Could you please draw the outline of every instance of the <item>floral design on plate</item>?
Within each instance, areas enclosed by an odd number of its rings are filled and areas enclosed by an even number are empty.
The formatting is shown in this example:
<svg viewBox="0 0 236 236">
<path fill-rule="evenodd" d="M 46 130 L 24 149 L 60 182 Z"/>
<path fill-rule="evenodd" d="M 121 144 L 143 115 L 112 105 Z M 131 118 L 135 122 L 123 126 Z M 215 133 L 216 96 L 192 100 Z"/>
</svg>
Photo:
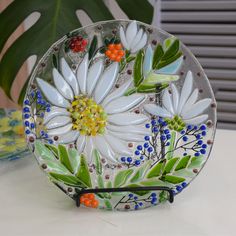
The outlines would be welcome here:
<svg viewBox="0 0 236 236">
<path fill-rule="evenodd" d="M 161 186 L 168 187 L 175 194 L 180 193 L 200 171 L 208 157 L 212 146 L 216 122 L 215 100 L 207 78 L 194 57 L 177 38 L 154 28 L 150 31 L 151 26 L 135 21 L 110 21 L 96 24 L 75 30 L 68 34 L 53 45 L 38 63 L 31 77 L 24 102 L 23 115 L 27 140 L 30 148 L 35 155 L 41 167 L 52 181 L 68 195 L 75 200 L 82 189 L 113 188 L 131 188 L 130 191 L 117 193 L 108 192 L 104 193 L 86 193 L 81 196 L 80 203 L 87 207 L 123 210 L 135 210 L 159 204 L 168 200 L 169 194 L 164 191 L 132 191 L 136 187 L 144 187 Z M 200 72 L 201 76 L 195 76 Z"/>
</svg>

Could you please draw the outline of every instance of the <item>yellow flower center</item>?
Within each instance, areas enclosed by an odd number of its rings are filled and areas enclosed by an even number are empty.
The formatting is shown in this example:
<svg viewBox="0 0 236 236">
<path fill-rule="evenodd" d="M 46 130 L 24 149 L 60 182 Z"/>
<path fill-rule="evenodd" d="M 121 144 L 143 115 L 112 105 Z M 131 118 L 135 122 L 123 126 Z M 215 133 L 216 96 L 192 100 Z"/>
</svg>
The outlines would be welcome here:
<svg viewBox="0 0 236 236">
<path fill-rule="evenodd" d="M 68 110 L 71 114 L 72 122 L 73 124 L 72 129 L 74 130 L 78 130 L 82 135 L 93 136 L 104 133 L 107 119 L 107 115 L 102 107 L 96 103 L 93 99 L 89 98 L 84 95 L 78 95 L 80 96 L 75 96 L 70 108 Z"/>
</svg>

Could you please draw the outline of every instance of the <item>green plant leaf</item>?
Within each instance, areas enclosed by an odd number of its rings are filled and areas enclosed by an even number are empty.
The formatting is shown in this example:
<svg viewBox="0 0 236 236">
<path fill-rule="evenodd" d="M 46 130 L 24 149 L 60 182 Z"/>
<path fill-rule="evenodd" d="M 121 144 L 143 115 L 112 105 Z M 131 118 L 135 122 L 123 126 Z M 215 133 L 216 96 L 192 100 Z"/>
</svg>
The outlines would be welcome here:
<svg viewBox="0 0 236 236">
<path fill-rule="evenodd" d="M 45 163 L 50 170 L 50 172 L 54 172 L 64 174 L 71 174 L 69 170 L 68 172 L 68 169 L 57 160 L 53 161 L 49 160 L 45 160 Z"/>
<path fill-rule="evenodd" d="M 99 175 L 103 174 L 102 173 L 102 169 L 101 158 L 99 152 L 98 153 L 97 149 L 94 149 L 93 151 L 93 155 L 95 159 L 95 161 L 96 173 Z"/>
<path fill-rule="evenodd" d="M 171 174 L 178 176 L 186 178 L 187 177 L 191 178 L 195 176 L 196 174 L 191 170 L 193 169 L 184 168 L 186 169 L 177 170 L 179 171 L 175 171 Z"/>
<path fill-rule="evenodd" d="M 176 135 L 176 131 L 172 131 L 171 133 L 171 137 L 170 144 L 168 148 L 168 152 L 166 156 L 167 161 L 168 160 L 172 158 L 173 156 L 173 152 L 175 143 Z"/>
<path fill-rule="evenodd" d="M 167 83 L 171 82 L 176 81 L 179 79 L 179 76 L 177 75 L 159 74 L 152 72 L 150 72 L 143 82 L 142 84 L 145 85 L 154 85 L 163 83 Z"/>
<path fill-rule="evenodd" d="M 162 44 L 158 44 L 154 52 L 153 61 L 152 69 L 153 67 L 153 69 L 157 69 L 158 64 L 161 60 L 164 54 L 164 51 L 161 45 Z"/>
<path fill-rule="evenodd" d="M 165 182 L 168 182 L 174 184 L 183 183 L 181 182 L 185 181 L 185 178 L 177 176 L 171 175 L 165 175 L 161 177 L 161 180 Z"/>
<path fill-rule="evenodd" d="M 58 147 L 59 155 L 59 159 L 62 164 L 72 173 L 73 173 L 73 168 L 70 161 L 66 146 L 59 144 Z"/>
<path fill-rule="evenodd" d="M 17 74 L 22 65 L 30 56 L 35 55 L 37 56 L 36 64 L 51 45 L 64 35 L 73 30 L 80 27 L 81 25 L 76 15 L 76 10 L 83 10 L 91 19 L 94 22 L 113 19 L 112 15 L 102 0 L 69 0 L 71 1 L 53 0 L 48 1 L 40 0 L 23 0 L 21 1 L 13 1 L 0 15 L 0 52 L 10 36 L 16 29 L 31 13 L 36 12 L 40 13 L 40 17 L 33 26 L 32 26 L 17 39 L 3 55 L 0 65 L 0 85 L 3 89 L 8 97 L 11 97 L 10 93 L 12 85 Z M 139 20 L 148 23 L 150 23 L 152 19 L 153 9 L 152 5 L 146 0 L 116 0 L 117 3 L 129 18 Z M 19 102 L 22 102 L 27 85 L 27 81 L 19 98 Z"/>
<path fill-rule="evenodd" d="M 178 53 L 180 47 L 180 43 L 178 39 L 175 39 L 170 45 L 165 52 L 162 58 L 162 60 L 166 60 L 174 56 Z"/>
<path fill-rule="evenodd" d="M 49 176 L 50 176 L 54 179 L 60 182 L 62 182 L 67 185 L 72 186 L 77 186 L 84 187 L 85 185 L 74 176 L 70 175 L 61 174 L 50 172 L 49 171 Z"/>
<path fill-rule="evenodd" d="M 163 48 L 165 52 L 172 44 L 176 39 L 175 37 L 170 37 L 166 39 L 165 39 L 163 44 Z"/>
<path fill-rule="evenodd" d="M 170 173 L 174 167 L 174 166 L 180 158 L 178 157 L 176 157 L 171 159 L 166 163 L 163 173 L 164 175 Z"/>
<path fill-rule="evenodd" d="M 59 155 L 57 147 L 54 145 L 49 144 L 45 144 L 45 145 L 54 155 L 58 160 L 59 156 Z"/>
<path fill-rule="evenodd" d="M 136 87 L 140 86 L 139 85 L 142 81 L 144 79 L 142 69 L 143 66 L 144 52 L 145 51 L 141 50 L 137 53 L 136 58 L 134 64 L 134 86 Z"/>
<path fill-rule="evenodd" d="M 81 181 L 88 187 L 92 187 L 92 185 L 90 175 L 88 168 L 88 167 L 85 156 L 82 154 L 81 153 L 80 160 L 80 164 L 78 170 L 77 174 L 76 172 L 76 177 Z"/>
<path fill-rule="evenodd" d="M 141 185 L 146 186 L 166 186 L 166 184 L 162 181 L 157 178 L 151 178 L 151 179 L 140 182 Z"/>
<path fill-rule="evenodd" d="M 189 154 L 188 156 L 186 156 L 180 159 L 180 160 L 175 168 L 175 172 L 176 171 L 186 168 L 186 167 L 188 164 L 191 157 Z"/>
<path fill-rule="evenodd" d="M 49 160 L 53 161 L 55 160 L 55 156 L 53 154 L 41 141 L 37 140 L 35 142 L 35 151 L 41 158 L 45 160 Z"/>
<path fill-rule="evenodd" d="M 160 69 L 170 64 L 175 61 L 182 56 L 182 52 L 178 52 L 177 54 L 172 57 L 167 59 L 168 60 L 164 60 L 159 63 L 157 67 L 157 69 Z"/>
<path fill-rule="evenodd" d="M 105 205 L 108 210 L 112 210 L 112 206 L 111 202 L 107 199 L 105 199 L 104 202 Z"/>
<path fill-rule="evenodd" d="M 200 157 L 192 157 L 189 166 L 188 164 L 188 168 L 201 168 L 205 161 L 203 158 L 203 156 L 198 156 Z"/>
<path fill-rule="evenodd" d="M 160 176 L 165 165 L 165 160 L 163 160 L 161 161 L 152 167 L 150 171 L 148 172 L 147 177 L 147 178 L 151 178 L 155 177 Z"/>
<path fill-rule="evenodd" d="M 93 57 L 95 53 L 97 48 L 97 44 L 98 40 L 96 35 L 95 35 L 92 40 L 91 45 L 90 43 L 89 54 L 89 60 Z"/>
<path fill-rule="evenodd" d="M 143 178 L 143 177 L 145 174 L 147 170 L 150 166 L 150 161 L 148 161 L 144 164 L 139 168 L 138 168 L 133 176 L 130 181 L 132 183 L 136 182 Z"/>
<path fill-rule="evenodd" d="M 68 148 L 68 154 L 71 165 L 71 166 L 73 169 L 73 173 L 76 173 L 78 169 L 80 162 L 80 156 L 78 152 L 75 148 Z"/>
<path fill-rule="evenodd" d="M 118 172 L 116 176 L 115 175 L 114 183 L 114 187 L 120 187 L 126 183 L 129 177 L 130 177 L 134 170 L 132 169 L 128 169 L 126 170 L 125 170 Z"/>
<path fill-rule="evenodd" d="M 112 182 L 110 181 L 109 180 L 106 184 L 106 188 L 112 188 Z"/>
<path fill-rule="evenodd" d="M 97 176 L 98 186 L 100 188 L 104 188 L 104 183 L 103 179 L 101 175 L 99 175 Z"/>
</svg>

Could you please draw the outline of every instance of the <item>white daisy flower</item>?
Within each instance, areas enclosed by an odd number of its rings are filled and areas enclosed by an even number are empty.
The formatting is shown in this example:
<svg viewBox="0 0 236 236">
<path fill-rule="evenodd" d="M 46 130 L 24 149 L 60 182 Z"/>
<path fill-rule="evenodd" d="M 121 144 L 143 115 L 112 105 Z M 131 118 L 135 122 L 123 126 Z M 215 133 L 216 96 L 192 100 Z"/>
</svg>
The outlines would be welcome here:
<svg viewBox="0 0 236 236">
<path fill-rule="evenodd" d="M 147 42 L 147 35 L 143 30 L 141 27 L 138 31 L 138 29 L 136 21 L 132 21 L 128 26 L 126 30 L 126 32 L 124 32 L 124 29 L 121 25 L 120 30 L 120 37 L 122 45 L 128 50 L 132 52 L 130 53 L 135 53 L 145 46 Z"/>
<path fill-rule="evenodd" d="M 148 104 L 143 107 L 150 114 L 165 118 L 169 124 L 173 126 L 172 128 L 178 130 L 186 124 L 195 125 L 199 124 L 207 120 L 208 116 L 207 114 L 202 114 L 209 106 L 212 100 L 209 98 L 202 99 L 197 101 L 198 97 L 198 93 L 199 93 L 197 88 L 192 92 L 193 86 L 193 76 L 191 71 L 189 71 L 186 77 L 180 94 L 176 87 L 172 82 L 171 87 L 171 95 L 168 90 L 169 89 L 165 89 L 162 95 L 162 102 L 163 106 L 159 106 L 154 104 Z"/>
<path fill-rule="evenodd" d="M 119 155 L 131 155 L 132 153 L 126 142 L 136 142 L 143 141 L 143 137 L 150 132 L 145 129 L 144 123 L 149 118 L 142 114 L 137 114 L 129 111 L 145 100 L 145 95 L 140 94 L 136 94 L 129 96 L 122 96 L 130 85 L 132 81 L 130 80 L 126 82 L 117 89 L 111 92 L 117 78 L 119 67 L 117 61 L 104 70 L 103 60 L 99 59 L 89 67 L 88 53 L 86 54 L 79 66 L 75 75 L 63 57 L 60 62 L 61 66 L 61 73 L 54 67 L 52 73 L 55 87 L 46 82 L 40 78 L 36 78 L 38 84 L 48 101 L 53 105 L 50 112 L 45 114 L 44 121 L 49 136 L 52 137 L 58 136 L 58 142 L 63 143 L 76 143 L 77 148 L 79 153 L 84 153 L 91 162 L 93 148 L 95 148 L 105 157 L 114 163 Z"/>
</svg>

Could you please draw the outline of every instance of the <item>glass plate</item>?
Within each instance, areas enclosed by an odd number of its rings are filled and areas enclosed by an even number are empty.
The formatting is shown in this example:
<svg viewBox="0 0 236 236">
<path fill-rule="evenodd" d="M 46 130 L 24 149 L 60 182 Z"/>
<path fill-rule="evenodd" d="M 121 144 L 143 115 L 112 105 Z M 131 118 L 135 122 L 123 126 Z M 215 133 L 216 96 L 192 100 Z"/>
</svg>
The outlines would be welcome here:
<svg viewBox="0 0 236 236">
<path fill-rule="evenodd" d="M 23 113 L 27 141 L 39 164 L 53 183 L 80 204 L 90 207 L 123 210 L 141 209 L 158 204 L 181 192 L 195 178 L 206 162 L 212 147 L 216 124 L 216 105 L 213 93 L 208 80 L 199 63 L 187 48 L 175 37 L 161 30 L 140 22 L 115 20 L 113 21 L 101 22 L 72 31 L 51 46 L 39 62 L 32 75 L 24 101 Z"/>
</svg>

